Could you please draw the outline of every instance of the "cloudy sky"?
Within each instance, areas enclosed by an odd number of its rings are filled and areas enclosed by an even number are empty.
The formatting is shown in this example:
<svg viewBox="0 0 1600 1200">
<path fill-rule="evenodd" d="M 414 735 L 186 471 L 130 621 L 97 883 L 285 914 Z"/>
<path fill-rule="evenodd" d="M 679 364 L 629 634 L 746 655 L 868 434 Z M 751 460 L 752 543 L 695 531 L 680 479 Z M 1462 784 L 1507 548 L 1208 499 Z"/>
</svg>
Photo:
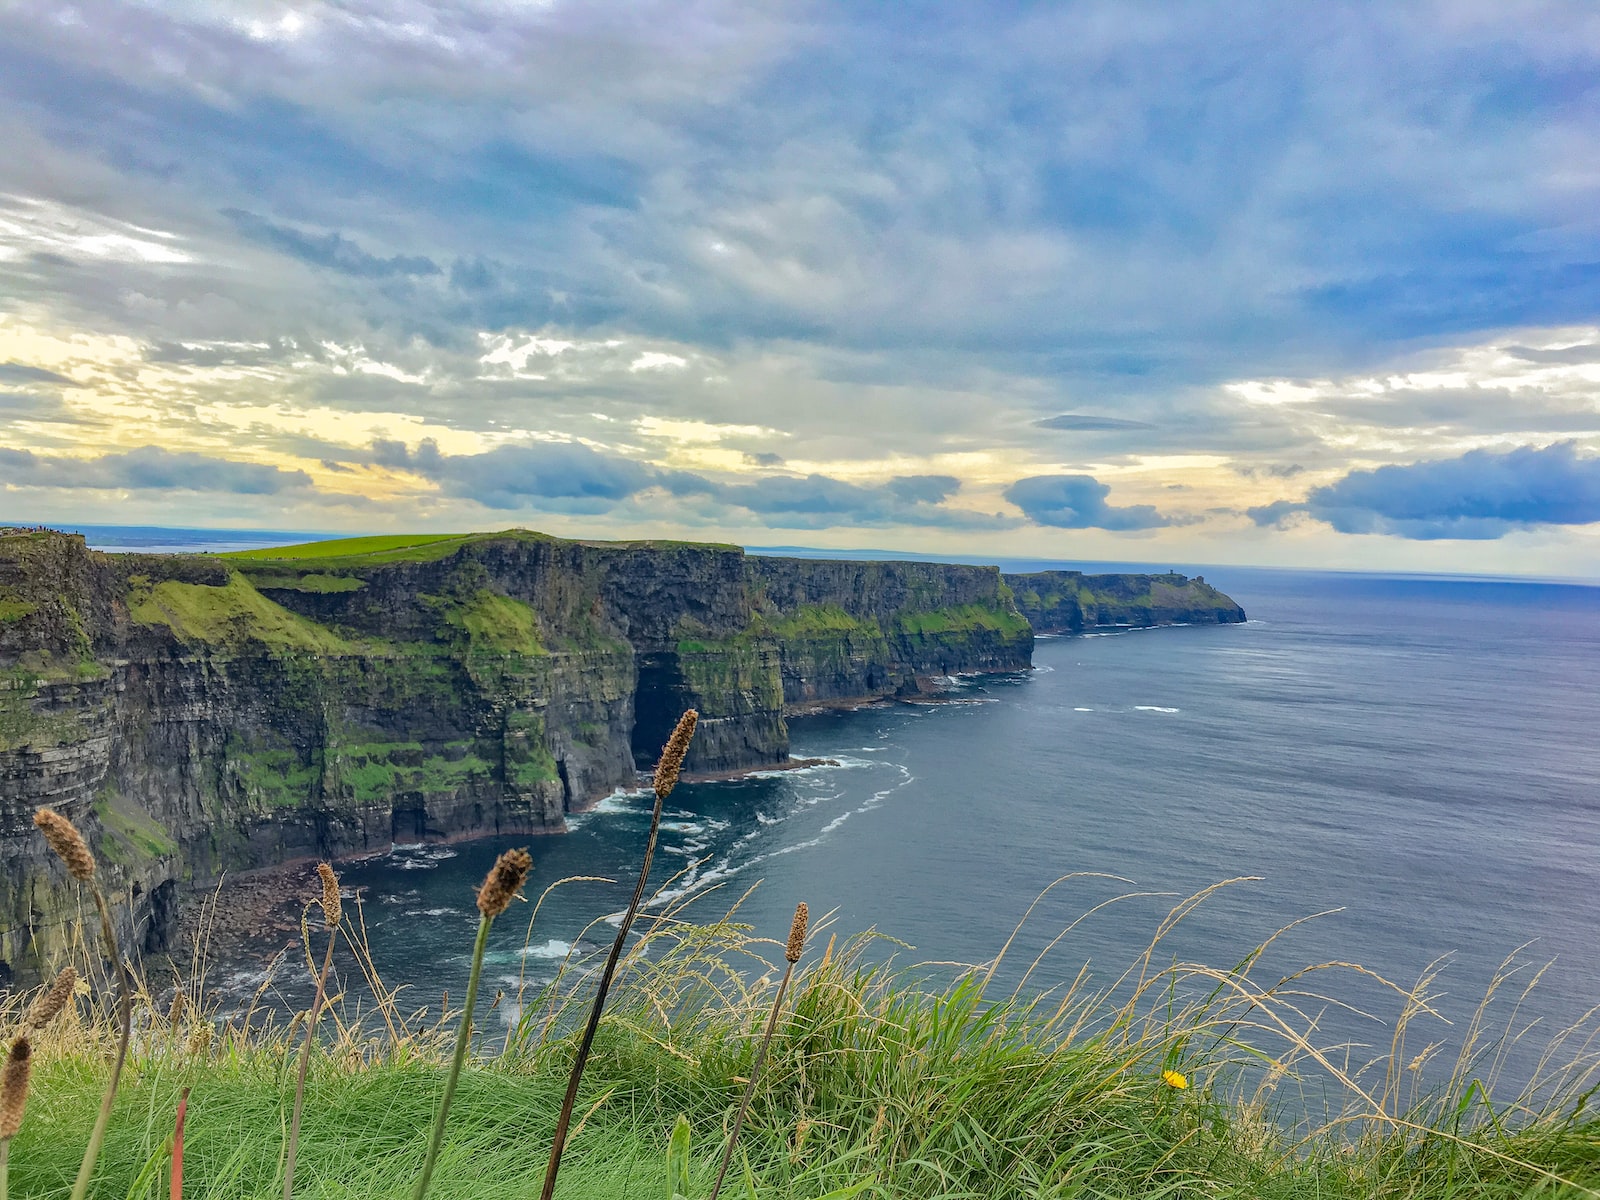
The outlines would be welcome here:
<svg viewBox="0 0 1600 1200">
<path fill-rule="evenodd" d="M 1035 557 L 1600 575 L 1600 8 L 1590 0 L 1331 3 L 785 3 L 778 0 L 345 0 L 178 0 L 77 4 L 0 0 L 0 520 L 356 531 L 530 527 L 589 537 L 648 536 Z"/>
</svg>

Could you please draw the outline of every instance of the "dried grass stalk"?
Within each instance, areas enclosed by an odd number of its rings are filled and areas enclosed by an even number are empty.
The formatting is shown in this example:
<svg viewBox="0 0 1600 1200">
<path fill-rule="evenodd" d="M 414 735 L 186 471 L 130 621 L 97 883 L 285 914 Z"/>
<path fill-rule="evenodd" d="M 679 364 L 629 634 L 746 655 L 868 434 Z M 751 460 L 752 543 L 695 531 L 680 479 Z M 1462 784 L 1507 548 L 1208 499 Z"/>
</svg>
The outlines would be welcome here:
<svg viewBox="0 0 1600 1200">
<path fill-rule="evenodd" d="M 72 998 L 78 977 L 74 968 L 68 966 L 59 973 L 49 989 L 40 995 L 33 1003 L 24 1019 L 23 1026 L 26 1030 L 37 1031 L 42 1030 L 62 1012 Z"/>
<path fill-rule="evenodd" d="M 505 851 L 491 869 L 477 895 L 477 905 L 482 915 L 492 920 L 503 913 L 524 885 L 532 865 L 531 857 L 525 849 Z"/>
<path fill-rule="evenodd" d="M 800 901 L 795 911 L 785 952 L 786 967 L 750 1071 L 749 1077 L 728 1140 L 710 1200 L 717 1200 L 736 1145 L 749 1104 L 755 1089 L 762 1064 L 774 1032 L 779 1013 L 795 966 L 802 954 L 809 921 L 808 905 Z"/>
<path fill-rule="evenodd" d="M 635 889 L 605 963 L 572 1069 L 553 1138 L 540 1200 L 552 1200 L 577 1093 L 616 968 L 644 893 L 658 836 L 663 802 L 675 787 L 698 720 L 698 711 L 691 709 L 683 713 L 663 750 L 653 781 L 655 798 L 647 843 Z"/>
<path fill-rule="evenodd" d="M 792 965 L 798 962 L 802 954 L 809 922 L 808 905 L 801 901 L 797 906 L 786 947 L 785 956 L 787 962 Z"/>
<path fill-rule="evenodd" d="M 103 943 L 116 975 L 120 1032 L 118 1047 L 101 1106 L 71 1194 L 71 1200 L 84 1200 L 107 1128 L 128 1051 L 131 1035 L 133 983 L 119 949 L 109 904 L 95 879 L 95 860 L 81 834 L 67 818 L 49 808 L 41 808 L 34 813 L 34 822 L 51 848 L 62 860 L 73 877 L 88 886 L 99 917 Z"/>
<path fill-rule="evenodd" d="M 328 863 L 322 862 L 316 868 L 323 884 L 319 901 L 328 931 L 328 941 L 322 966 L 317 978 L 313 1003 L 307 1015 L 305 1031 L 300 1051 L 290 1133 L 286 1150 L 283 1200 L 292 1200 L 299 1134 L 302 1120 L 305 1086 L 314 1031 L 326 994 L 326 986 L 342 910 L 338 878 Z"/>
<path fill-rule="evenodd" d="M 19 1132 L 24 1113 L 31 1066 L 31 1044 L 26 1036 L 20 1036 L 13 1043 L 0 1080 L 0 1200 L 7 1200 L 9 1193 L 8 1172 L 10 1140 Z"/>
<path fill-rule="evenodd" d="M 653 789 L 658 799 L 665 799 L 676 786 L 698 719 L 697 710 L 691 709 L 682 714 L 664 748 L 653 777 Z"/>
<path fill-rule="evenodd" d="M 92 883 L 96 869 L 96 862 L 85 841 L 70 820 L 49 808 L 39 808 L 34 815 L 34 822 L 55 854 L 63 861 L 72 876 L 83 883 Z"/>
<path fill-rule="evenodd" d="M 24 1115 L 31 1069 L 32 1050 L 30 1041 L 26 1035 L 16 1038 L 10 1049 L 0 1081 L 0 1140 L 8 1141 L 19 1133 Z"/>
<path fill-rule="evenodd" d="M 428 1188 L 441 1145 L 449 1111 L 471 1039 L 472 1019 L 477 997 L 489 932 L 495 918 L 504 912 L 523 886 L 531 869 L 532 859 L 525 849 L 506 851 L 497 860 L 479 890 L 477 900 L 481 915 L 472 957 L 466 996 L 460 1019 L 452 1058 L 423 1166 L 412 1194 L 412 1200 L 422 1200 Z M 446 996 L 443 1009 L 449 1005 Z"/>
<path fill-rule="evenodd" d="M 339 881 L 330 864 L 323 862 L 318 864 L 317 871 L 322 881 L 322 893 L 320 904 L 324 914 L 326 928 L 333 930 L 339 925 L 342 913 L 342 906 Z"/>
</svg>

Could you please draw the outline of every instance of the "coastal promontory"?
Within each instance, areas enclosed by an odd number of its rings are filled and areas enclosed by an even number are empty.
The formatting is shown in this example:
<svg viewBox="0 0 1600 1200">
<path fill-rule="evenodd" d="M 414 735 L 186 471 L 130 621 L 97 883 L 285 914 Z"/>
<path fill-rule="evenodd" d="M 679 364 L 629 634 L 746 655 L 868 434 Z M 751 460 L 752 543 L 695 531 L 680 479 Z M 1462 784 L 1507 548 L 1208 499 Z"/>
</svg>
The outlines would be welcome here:
<svg viewBox="0 0 1600 1200">
<path fill-rule="evenodd" d="M 562 831 L 567 815 L 638 779 L 684 708 L 702 713 L 686 770 L 704 776 L 783 765 L 789 757 L 788 717 L 817 708 L 936 693 L 950 675 L 1028 669 L 1035 630 L 1163 622 L 1204 610 L 1225 621 L 1238 607 L 1196 579 L 1121 576 L 1006 576 L 993 566 L 768 558 L 718 544 L 568 541 L 520 529 L 491 534 L 346 539 L 228 555 L 106 554 L 89 549 L 81 536 L 40 529 L 0 533 L 0 980 L 34 974 L 56 951 L 85 902 L 32 831 L 32 811 L 47 804 L 70 816 L 88 836 L 112 889 L 122 893 L 128 945 L 163 949 L 184 894 L 230 871 L 387 849 L 396 842 Z"/>
</svg>

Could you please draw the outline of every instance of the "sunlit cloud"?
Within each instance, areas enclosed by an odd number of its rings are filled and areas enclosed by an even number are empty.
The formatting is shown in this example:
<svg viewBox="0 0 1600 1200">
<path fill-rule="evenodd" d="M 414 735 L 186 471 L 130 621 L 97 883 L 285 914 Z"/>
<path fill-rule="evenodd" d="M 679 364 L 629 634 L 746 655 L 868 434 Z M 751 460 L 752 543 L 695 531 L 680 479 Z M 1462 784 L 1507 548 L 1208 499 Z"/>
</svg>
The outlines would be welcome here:
<svg viewBox="0 0 1600 1200">
<path fill-rule="evenodd" d="M 1367 5 L 1289 21 L 1273 6 L 1187 5 L 1134 15 L 1111 3 L 1015 9 L 804 9 L 696 0 L 665 19 L 652 4 L 351 3 L 115 3 L 93 10 L 0 10 L 0 108 L 16 150 L 0 170 L 0 445 L 15 451 L 13 492 L 41 515 L 150 519 L 180 511 L 179 490 L 154 483 L 175 460 L 212 484 L 216 519 L 327 528 L 520 522 L 572 533 L 757 539 L 786 527 L 819 542 L 997 554 L 1352 563 L 1397 544 L 1434 562 L 1540 569 L 1600 561 L 1596 521 L 1534 519 L 1511 496 L 1540 469 L 1578 488 L 1600 448 L 1600 172 L 1600 112 L 1569 83 L 1600 66 L 1589 7 L 1576 0 L 1445 21 L 1436 11 Z M 1470 499 L 1459 521 L 1394 497 L 1455 487 Z M 273 491 L 228 490 L 249 479 L 294 481 Z M 67 487 L 71 462 L 107 486 Z"/>
</svg>

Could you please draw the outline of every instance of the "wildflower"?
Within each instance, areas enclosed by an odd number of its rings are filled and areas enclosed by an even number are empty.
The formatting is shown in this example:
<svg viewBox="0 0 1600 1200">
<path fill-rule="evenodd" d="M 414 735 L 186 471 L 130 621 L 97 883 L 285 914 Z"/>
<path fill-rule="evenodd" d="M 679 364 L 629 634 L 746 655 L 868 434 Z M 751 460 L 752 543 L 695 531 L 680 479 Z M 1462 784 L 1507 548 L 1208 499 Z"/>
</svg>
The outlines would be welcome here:
<svg viewBox="0 0 1600 1200">
<path fill-rule="evenodd" d="M 1161 1071 L 1161 1078 L 1172 1088 L 1181 1090 L 1189 1088 L 1189 1081 L 1183 1073 L 1170 1069 Z"/>
</svg>

